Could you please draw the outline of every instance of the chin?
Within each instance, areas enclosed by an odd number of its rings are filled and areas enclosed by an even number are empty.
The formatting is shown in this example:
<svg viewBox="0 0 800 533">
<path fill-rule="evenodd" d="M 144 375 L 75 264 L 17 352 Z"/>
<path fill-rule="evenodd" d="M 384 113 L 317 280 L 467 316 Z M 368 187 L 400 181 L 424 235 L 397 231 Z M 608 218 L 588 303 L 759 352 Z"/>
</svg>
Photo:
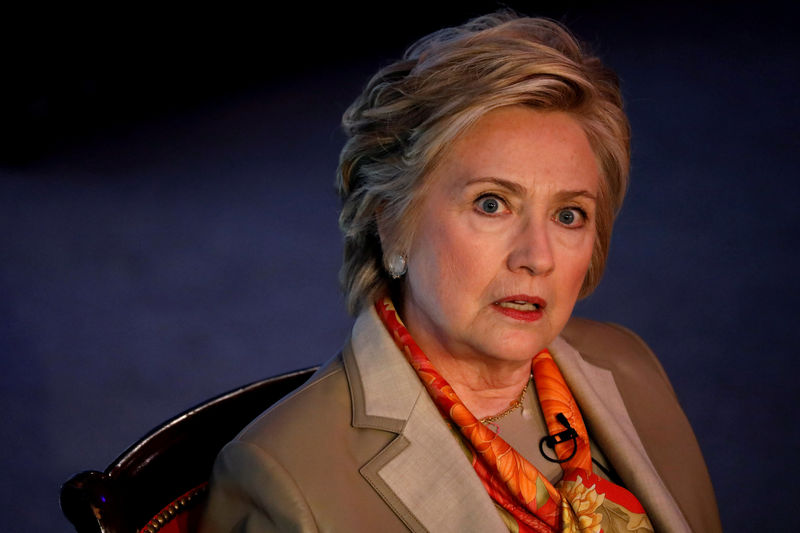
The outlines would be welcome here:
<svg viewBox="0 0 800 533">
<path fill-rule="evenodd" d="M 495 353 L 499 359 L 512 360 L 524 360 L 533 358 L 538 353 L 549 345 L 552 340 L 543 339 L 541 335 L 536 335 L 512 334 L 498 340 L 499 342 L 491 352 Z"/>
</svg>

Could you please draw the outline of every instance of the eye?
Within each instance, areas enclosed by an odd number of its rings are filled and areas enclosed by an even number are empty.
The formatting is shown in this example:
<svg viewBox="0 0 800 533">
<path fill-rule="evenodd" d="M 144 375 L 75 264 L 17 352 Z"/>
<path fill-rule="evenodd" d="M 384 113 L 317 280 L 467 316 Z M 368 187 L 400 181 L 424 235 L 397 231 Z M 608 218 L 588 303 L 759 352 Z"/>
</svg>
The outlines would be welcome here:
<svg viewBox="0 0 800 533">
<path fill-rule="evenodd" d="M 565 226 L 572 227 L 578 227 L 582 226 L 586 218 L 584 211 L 582 209 L 574 207 L 560 209 L 555 216 L 557 222 Z"/>
<path fill-rule="evenodd" d="M 487 214 L 497 214 L 503 206 L 503 200 L 494 195 L 484 195 L 477 199 L 475 205 L 480 212 Z"/>
</svg>

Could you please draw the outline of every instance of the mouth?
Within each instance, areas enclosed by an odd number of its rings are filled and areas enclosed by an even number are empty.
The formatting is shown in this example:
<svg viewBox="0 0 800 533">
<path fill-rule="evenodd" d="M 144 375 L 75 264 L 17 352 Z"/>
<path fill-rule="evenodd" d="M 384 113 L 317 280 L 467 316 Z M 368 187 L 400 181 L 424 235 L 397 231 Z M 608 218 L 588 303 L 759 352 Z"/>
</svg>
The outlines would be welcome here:
<svg viewBox="0 0 800 533">
<path fill-rule="evenodd" d="M 512 318 L 525 321 L 533 321 L 537 320 L 541 317 L 546 306 L 546 301 L 538 297 L 534 297 L 525 295 L 514 295 L 494 302 L 493 306 L 501 313 Z"/>
<path fill-rule="evenodd" d="M 535 311 L 543 309 L 543 305 L 537 302 L 524 301 L 520 300 L 513 300 L 509 301 L 501 301 L 495 302 L 495 305 L 505 308 L 509 309 L 513 309 L 521 311 Z"/>
</svg>

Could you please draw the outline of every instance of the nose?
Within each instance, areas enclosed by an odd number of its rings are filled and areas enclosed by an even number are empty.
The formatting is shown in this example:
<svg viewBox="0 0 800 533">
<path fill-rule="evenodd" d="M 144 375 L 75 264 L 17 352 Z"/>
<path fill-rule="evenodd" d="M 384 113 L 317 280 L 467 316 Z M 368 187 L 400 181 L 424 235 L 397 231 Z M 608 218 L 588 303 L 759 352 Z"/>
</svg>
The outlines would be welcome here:
<svg viewBox="0 0 800 533">
<path fill-rule="evenodd" d="M 551 236 L 548 231 L 548 221 L 540 221 L 528 219 L 521 225 L 513 238 L 510 252 L 508 258 L 508 266 L 511 271 L 526 271 L 532 275 L 548 275 L 554 268 L 554 260 Z"/>
</svg>

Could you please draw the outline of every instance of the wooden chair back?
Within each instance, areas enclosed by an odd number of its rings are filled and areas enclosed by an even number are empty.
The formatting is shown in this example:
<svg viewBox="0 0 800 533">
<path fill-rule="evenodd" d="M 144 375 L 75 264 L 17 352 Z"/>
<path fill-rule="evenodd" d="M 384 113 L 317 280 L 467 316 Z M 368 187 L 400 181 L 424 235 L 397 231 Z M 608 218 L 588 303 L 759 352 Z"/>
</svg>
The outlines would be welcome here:
<svg viewBox="0 0 800 533">
<path fill-rule="evenodd" d="M 79 533 L 172 533 L 193 531 L 207 496 L 207 488 L 214 460 L 221 448 L 264 410 L 301 385 L 312 375 L 316 368 L 309 368 L 265 379 L 236 389 L 213 398 L 182 413 L 155 428 L 123 453 L 103 471 L 86 471 L 76 474 L 62 485 L 60 499 L 62 511 Z"/>
</svg>

